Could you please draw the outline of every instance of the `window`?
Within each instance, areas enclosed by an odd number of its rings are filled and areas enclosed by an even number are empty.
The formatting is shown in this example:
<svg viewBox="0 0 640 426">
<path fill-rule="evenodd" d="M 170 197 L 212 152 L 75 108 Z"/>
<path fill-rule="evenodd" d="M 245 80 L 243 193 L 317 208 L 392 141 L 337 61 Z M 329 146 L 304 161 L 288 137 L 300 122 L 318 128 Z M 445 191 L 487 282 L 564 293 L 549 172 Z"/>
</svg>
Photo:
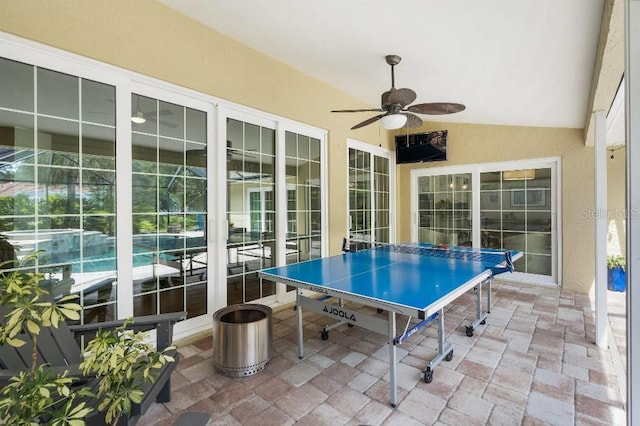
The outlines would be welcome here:
<svg viewBox="0 0 640 426">
<path fill-rule="evenodd" d="M 472 246 L 472 227 L 471 200 L 472 186 L 470 173 L 418 177 L 418 225 L 419 241 L 437 244 L 465 246 Z"/>
<path fill-rule="evenodd" d="M 551 179 L 552 173 L 550 168 L 528 169 L 525 174 L 512 171 L 485 172 L 480 174 L 481 188 L 480 195 L 481 247 L 513 249 L 523 252 L 525 256 L 515 263 L 516 271 L 544 275 L 552 275 L 553 266 L 552 251 L 552 186 Z"/>
<path fill-rule="evenodd" d="M 284 285 L 258 280 L 256 270 L 293 260 L 321 256 L 326 220 L 322 213 L 326 201 L 322 185 L 325 131 L 235 105 L 228 105 L 216 99 L 51 48 L 22 49 L 21 42 L 0 40 L 12 58 L 0 58 L 0 239 L 3 260 L 20 259 L 40 249 L 40 258 L 23 266 L 45 274 L 42 284 L 56 297 L 77 293 L 84 308 L 80 321 L 90 322 L 186 309 L 189 319 L 177 325 L 177 332 L 187 333 L 211 327 L 206 313 L 228 304 L 257 300 L 280 293 L 288 299 L 270 299 L 275 303 L 292 299 Z M 211 126 L 214 110 L 227 126 Z M 212 143 L 216 135 L 228 145 Z M 229 111 L 243 119 L 227 118 Z M 77 76 L 59 71 L 77 70 Z M 228 240 L 218 238 L 228 232 Z"/>
<path fill-rule="evenodd" d="M 189 318 L 206 314 L 207 286 L 207 251 L 205 234 L 207 189 L 206 150 L 207 121 L 205 112 L 137 94 L 132 94 L 132 110 L 134 115 L 143 118 L 142 122 L 132 124 L 132 194 L 133 203 L 132 226 L 134 275 L 133 279 L 134 315 L 149 315 L 186 310 Z"/>
<path fill-rule="evenodd" d="M 257 272 L 261 269 L 279 264 L 291 263 L 322 256 L 322 234 L 323 230 L 322 201 L 321 157 L 322 145 L 321 139 L 309 136 L 303 133 L 285 130 L 277 133 L 268 121 L 256 119 L 262 125 L 251 123 L 252 117 L 246 116 L 245 121 L 233 118 L 227 118 L 227 203 L 228 237 L 226 246 L 227 254 L 227 304 L 244 303 L 273 296 L 278 292 L 287 293 L 285 285 L 279 289 L 275 282 L 258 279 Z M 282 200 L 277 200 L 278 194 L 282 194 Z"/>
<path fill-rule="evenodd" d="M 392 178 L 390 163 L 392 154 L 388 151 L 377 149 L 368 145 L 354 141 L 349 141 L 348 155 L 349 160 L 348 167 L 349 180 L 348 184 L 349 202 L 349 239 L 353 241 L 374 241 L 386 243 L 391 241 L 392 237 L 391 226 L 391 203 L 390 190 Z"/>
<path fill-rule="evenodd" d="M 0 142 L 0 231 L 4 240 L 12 246 L 7 256 L 19 260 L 30 254 L 40 251 L 37 260 L 27 265 L 44 274 L 42 285 L 55 299 L 71 293 L 77 294 L 83 309 L 81 321 L 85 323 L 116 319 L 116 237 L 115 214 L 117 192 L 115 184 L 115 87 L 51 70 L 0 58 Z"/>
<path fill-rule="evenodd" d="M 499 163 L 460 167 L 420 169 L 412 171 L 413 203 L 416 214 L 413 238 L 418 241 L 438 244 L 471 245 L 475 247 L 517 250 L 523 253 L 523 257 L 515 262 L 516 273 L 509 278 L 546 283 L 558 283 L 559 254 L 558 250 L 559 226 L 553 222 L 558 215 L 559 188 L 556 181 L 559 159 L 544 159 L 514 163 Z"/>
<path fill-rule="evenodd" d="M 228 228 L 227 253 L 227 304 L 243 303 L 275 294 L 275 284 L 267 282 L 261 283 L 256 271 L 273 265 L 273 259 L 275 252 L 275 210 L 273 200 L 275 185 L 275 130 L 235 119 L 227 119 L 227 212 Z"/>
<path fill-rule="evenodd" d="M 287 195 L 287 221 L 291 223 L 295 222 L 295 232 L 288 233 L 286 237 L 286 245 L 287 251 L 286 264 L 321 257 L 322 232 L 322 222 L 321 199 L 322 195 L 321 180 L 321 143 L 319 139 L 288 131 L 285 134 L 285 152 Z"/>
</svg>

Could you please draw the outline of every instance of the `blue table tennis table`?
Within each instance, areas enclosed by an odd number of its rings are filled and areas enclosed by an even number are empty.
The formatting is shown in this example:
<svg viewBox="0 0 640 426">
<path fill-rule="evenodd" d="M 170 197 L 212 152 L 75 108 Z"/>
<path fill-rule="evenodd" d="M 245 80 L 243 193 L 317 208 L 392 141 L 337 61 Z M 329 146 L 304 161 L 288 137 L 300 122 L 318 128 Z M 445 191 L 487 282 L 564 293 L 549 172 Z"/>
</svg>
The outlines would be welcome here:
<svg viewBox="0 0 640 426">
<path fill-rule="evenodd" d="M 362 327 L 388 336 L 390 375 L 390 392 L 391 406 L 395 407 L 397 403 L 396 374 L 396 346 L 433 321 L 438 320 L 438 354 L 428 363 L 424 372 L 424 381 L 431 382 L 436 365 L 443 359 L 450 361 L 453 355 L 453 346 L 445 340 L 443 309 L 450 303 L 467 292 L 475 289 L 477 310 L 476 319 L 466 327 L 466 334 L 472 336 L 475 328 L 480 324 L 484 324 L 488 314 L 482 308 L 482 286 L 487 285 L 487 310 L 491 305 L 491 280 L 495 275 L 513 270 L 513 261 L 522 256 L 521 252 L 490 249 L 478 249 L 467 247 L 444 247 L 421 243 L 370 245 L 370 248 L 358 251 L 347 251 L 345 242 L 342 254 L 261 270 L 258 277 L 296 287 L 297 329 L 298 354 L 300 358 L 304 357 L 302 315 L 305 309 L 336 319 L 335 323 L 325 326 L 321 332 L 321 338 L 326 341 L 330 330 L 343 324 Z M 346 308 L 343 301 L 349 301 L 376 308 L 379 315 L 371 315 Z M 408 316 L 407 325 L 399 336 L 396 331 L 396 314 Z M 315 297 L 303 296 L 301 288 L 320 294 Z M 387 310 L 387 318 L 379 314 Z M 331 303 L 331 299 L 337 299 L 338 303 Z"/>
</svg>

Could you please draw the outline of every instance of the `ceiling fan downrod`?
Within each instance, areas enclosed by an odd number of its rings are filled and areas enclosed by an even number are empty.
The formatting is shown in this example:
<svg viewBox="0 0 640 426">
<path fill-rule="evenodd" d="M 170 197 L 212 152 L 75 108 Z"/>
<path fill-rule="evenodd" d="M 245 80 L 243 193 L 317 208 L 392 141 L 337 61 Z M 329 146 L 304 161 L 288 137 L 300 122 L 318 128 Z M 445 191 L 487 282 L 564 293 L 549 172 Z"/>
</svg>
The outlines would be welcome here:
<svg viewBox="0 0 640 426">
<path fill-rule="evenodd" d="M 391 78 L 392 82 L 391 86 L 391 90 L 395 90 L 395 81 L 394 66 L 401 62 L 401 57 L 397 55 L 387 55 L 385 58 L 387 63 L 391 66 Z"/>
</svg>

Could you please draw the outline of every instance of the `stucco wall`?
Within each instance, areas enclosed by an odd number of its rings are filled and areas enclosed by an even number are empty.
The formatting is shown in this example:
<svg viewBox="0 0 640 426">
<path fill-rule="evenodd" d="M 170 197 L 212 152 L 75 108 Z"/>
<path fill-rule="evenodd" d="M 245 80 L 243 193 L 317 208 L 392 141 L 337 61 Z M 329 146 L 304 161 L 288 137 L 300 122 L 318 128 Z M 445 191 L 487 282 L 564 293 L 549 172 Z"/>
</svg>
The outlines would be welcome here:
<svg viewBox="0 0 640 426">
<path fill-rule="evenodd" d="M 389 146 L 387 132 L 377 126 L 370 126 L 354 132 L 348 130 L 357 118 L 350 114 L 332 114 L 329 110 L 337 108 L 366 108 L 370 107 L 320 81 L 316 80 L 175 12 L 161 4 L 150 0 L 98 0 L 66 1 L 15 0 L 0 2 L 0 30 L 9 33 L 214 96 L 328 130 L 329 134 L 328 148 L 331 165 L 329 211 L 345 213 L 347 204 L 346 184 L 347 172 L 346 140 L 348 136 L 376 145 Z M 338 251 L 347 226 L 345 214 L 332 214 L 329 218 L 329 246 L 332 252 Z"/>
<path fill-rule="evenodd" d="M 79 1 L 57 0 L 16 0 L 0 2 L 0 30 L 179 85 L 328 130 L 329 170 L 329 245 L 331 253 L 337 252 L 346 229 L 347 188 L 347 151 L 346 142 L 348 137 L 384 147 L 392 147 L 392 137 L 375 124 L 352 132 L 348 129 L 361 117 L 350 114 L 330 114 L 330 109 L 370 107 L 333 88 L 176 13 L 162 5 L 150 0 L 87 0 Z M 584 146 L 581 129 L 556 129 L 429 123 L 417 131 L 449 129 L 449 164 L 464 164 L 557 156 L 562 157 L 563 227 L 563 280 L 565 287 L 587 293 L 593 282 L 593 222 L 580 216 L 581 209 L 593 207 L 593 150 Z M 410 235 L 409 223 L 406 219 L 410 213 L 409 170 L 417 166 L 405 165 L 398 168 L 397 203 L 398 240 L 407 240 Z"/>
</svg>

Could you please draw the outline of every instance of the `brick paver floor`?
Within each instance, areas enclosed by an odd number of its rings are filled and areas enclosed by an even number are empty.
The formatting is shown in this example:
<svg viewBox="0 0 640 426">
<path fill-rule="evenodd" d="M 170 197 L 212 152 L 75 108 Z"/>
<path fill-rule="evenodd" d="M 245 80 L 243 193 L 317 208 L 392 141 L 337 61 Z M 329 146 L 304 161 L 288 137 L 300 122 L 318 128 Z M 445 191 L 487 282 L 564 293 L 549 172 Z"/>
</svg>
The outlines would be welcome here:
<svg viewBox="0 0 640 426">
<path fill-rule="evenodd" d="M 304 314 L 305 358 L 301 360 L 297 357 L 295 311 L 290 307 L 274 313 L 273 323 L 274 353 L 266 368 L 253 376 L 235 379 L 222 376 L 214 370 L 211 335 L 179 346 L 182 357 L 173 375 L 171 403 L 154 405 L 138 425 L 171 425 L 181 413 L 191 411 L 211 414 L 210 424 L 243 425 L 433 425 L 624 425 L 626 421 L 623 392 L 624 346 L 624 296 L 614 295 L 610 300 L 614 307 L 610 314 L 614 350 L 595 346 L 593 302 L 587 297 L 558 289 L 495 282 L 493 286 L 493 305 L 485 326 L 477 328 L 473 337 L 466 337 L 464 327 L 475 315 L 475 295 L 465 294 L 445 310 L 445 329 L 454 349 L 453 360 L 437 365 L 431 383 L 424 383 L 422 371 L 427 362 L 437 351 L 437 329 L 435 323 L 413 335 L 398 348 L 398 406 L 394 409 L 389 406 L 389 377 L 385 337 L 356 327 L 342 326 L 330 332 L 328 341 L 320 340 L 320 329 L 330 319 L 308 312 Z M 406 316 L 397 320 L 398 328 L 405 328 Z"/>
</svg>

